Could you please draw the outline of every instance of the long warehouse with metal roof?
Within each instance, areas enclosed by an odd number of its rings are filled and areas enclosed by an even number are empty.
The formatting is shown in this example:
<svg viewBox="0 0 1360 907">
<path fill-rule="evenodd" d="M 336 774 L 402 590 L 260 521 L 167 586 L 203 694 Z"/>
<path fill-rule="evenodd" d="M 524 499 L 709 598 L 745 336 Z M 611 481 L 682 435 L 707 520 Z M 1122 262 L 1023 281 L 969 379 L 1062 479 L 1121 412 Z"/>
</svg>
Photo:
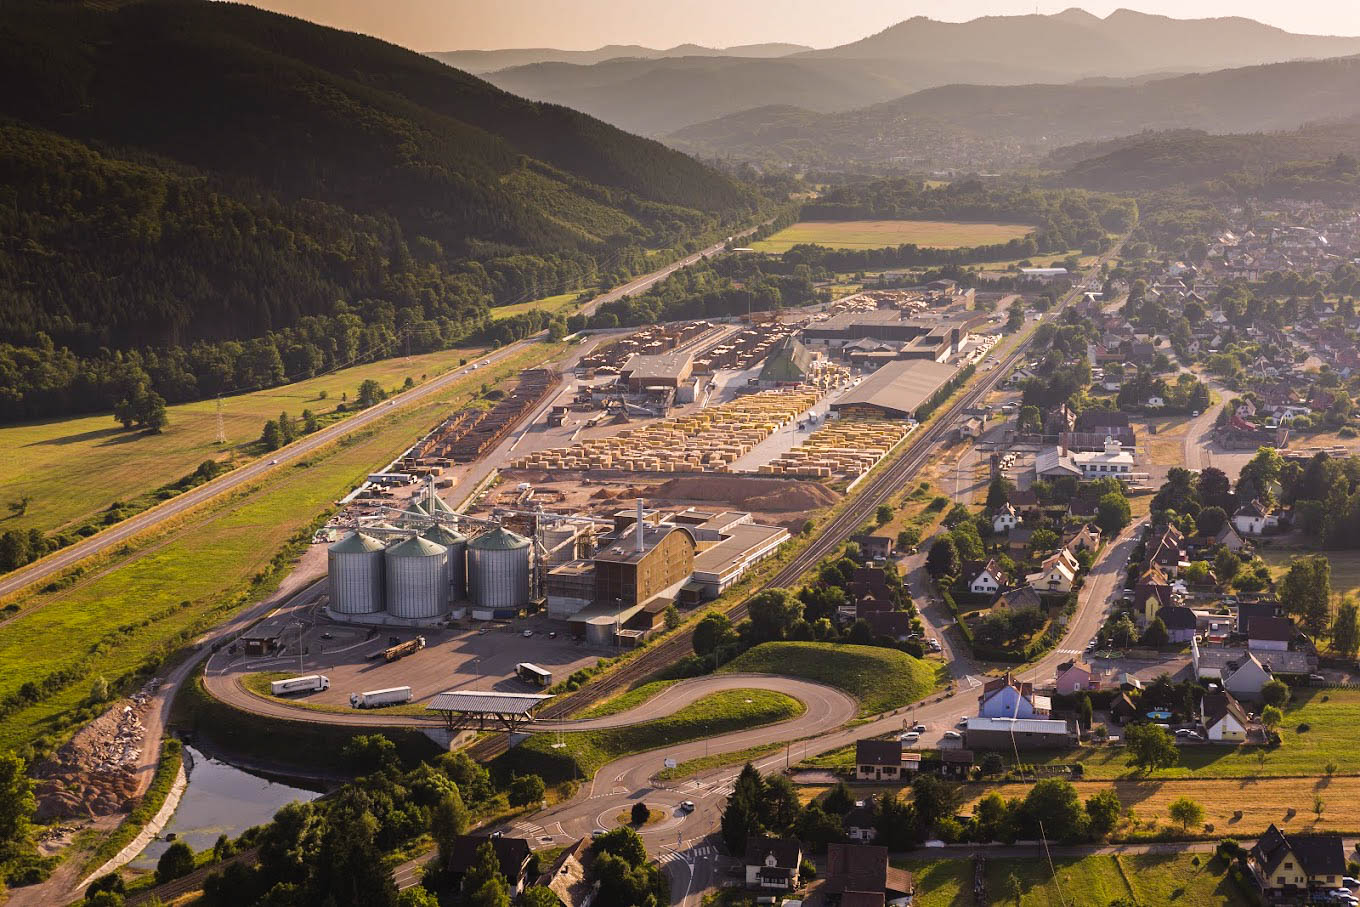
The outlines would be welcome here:
<svg viewBox="0 0 1360 907">
<path fill-rule="evenodd" d="M 956 374 L 957 367 L 927 359 L 911 359 L 889 362 L 878 369 L 858 386 L 831 404 L 832 411 L 841 416 L 858 414 L 892 418 L 914 418 L 918 409 Z"/>
</svg>

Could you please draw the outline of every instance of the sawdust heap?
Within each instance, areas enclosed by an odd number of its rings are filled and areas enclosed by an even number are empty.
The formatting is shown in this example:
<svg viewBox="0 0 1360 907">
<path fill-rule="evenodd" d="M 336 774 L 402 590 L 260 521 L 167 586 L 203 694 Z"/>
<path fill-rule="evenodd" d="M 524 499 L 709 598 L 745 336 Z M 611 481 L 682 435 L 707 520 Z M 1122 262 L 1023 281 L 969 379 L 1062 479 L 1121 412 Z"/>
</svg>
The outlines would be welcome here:
<svg viewBox="0 0 1360 907">
<path fill-rule="evenodd" d="M 814 511 L 828 506 L 839 500 L 839 494 L 816 482 L 794 480 L 780 481 L 715 475 L 700 477 L 679 477 L 668 481 L 652 490 L 652 497 L 680 501 L 721 502 L 740 509 L 761 512 Z"/>
</svg>

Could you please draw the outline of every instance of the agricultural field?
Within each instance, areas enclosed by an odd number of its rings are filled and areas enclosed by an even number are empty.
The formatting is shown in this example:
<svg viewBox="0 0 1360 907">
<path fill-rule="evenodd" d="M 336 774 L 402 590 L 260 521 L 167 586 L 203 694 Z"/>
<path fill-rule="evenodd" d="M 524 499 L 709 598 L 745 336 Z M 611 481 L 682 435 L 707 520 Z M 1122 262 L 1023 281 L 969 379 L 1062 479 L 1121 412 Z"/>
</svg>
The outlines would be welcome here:
<svg viewBox="0 0 1360 907">
<path fill-rule="evenodd" d="M 1181 778 L 1248 778 L 1294 776 L 1324 776 L 1329 763 L 1336 766 L 1337 773 L 1355 774 L 1359 769 L 1354 758 L 1355 728 L 1360 720 L 1360 691 L 1340 689 L 1296 689 L 1292 700 L 1285 708 L 1281 731 L 1284 742 L 1277 748 L 1267 749 L 1264 764 L 1259 761 L 1259 746 L 1200 745 L 1181 747 L 1181 765 L 1156 771 L 1152 779 Z M 1026 755 L 1026 761 L 1068 763 L 1076 759 L 1083 763 L 1085 777 L 1089 779 L 1140 779 L 1144 777 L 1139 771 L 1126 765 L 1127 753 L 1122 747 L 1086 748 L 1073 752 L 1051 754 L 1046 760 L 1041 754 Z M 1309 808 L 1309 804 L 1299 804 L 1300 811 Z"/>
<path fill-rule="evenodd" d="M 1351 834 L 1360 831 L 1360 777 L 1338 776 L 1330 778 L 1196 779 L 1171 780 L 1079 781 L 1073 783 L 1083 801 L 1099 792 L 1113 788 L 1126 811 L 1132 811 L 1132 820 L 1125 821 L 1115 832 L 1115 840 L 1142 840 L 1169 830 L 1179 833 L 1183 830 L 1169 818 L 1169 805 L 1179 797 L 1188 797 L 1204 806 L 1206 823 L 1215 827 L 1211 835 L 1202 828 L 1189 828 L 1189 833 L 1213 837 L 1227 835 L 1246 838 L 1261 834 L 1272 824 L 1297 833 L 1332 832 Z M 993 790 L 1005 798 L 1023 798 L 1031 787 L 1029 783 L 968 784 L 963 812 L 971 812 L 977 801 Z M 1315 813 L 1315 797 L 1321 797 L 1322 814 Z"/>
<path fill-rule="evenodd" d="M 989 904 L 1010 904 L 1008 880 L 1013 874 L 1021 885 L 1020 907 L 1103 907 L 1120 898 L 1147 905 L 1184 905 L 1188 907 L 1235 907 L 1249 903 L 1226 875 L 1226 865 L 1207 854 L 1149 855 L 1126 854 L 1052 858 L 1052 871 L 1046 859 L 995 858 L 987 860 L 985 877 Z M 918 894 L 915 903 L 921 907 L 972 907 L 973 864 L 970 859 L 894 861 L 894 865 L 910 870 L 916 875 Z"/>
<path fill-rule="evenodd" d="M 1034 228 L 1026 224 L 915 220 L 865 220 L 861 221 L 808 221 L 796 223 L 764 240 L 754 243 L 752 247 L 759 252 L 782 253 L 799 244 L 817 244 L 830 248 L 853 249 L 871 249 L 910 244 L 922 247 L 949 249 L 1002 243 L 1028 235 Z"/>
<path fill-rule="evenodd" d="M 876 714 L 920 700 L 936 689 L 938 682 L 936 666 L 896 650 L 877 647 L 808 642 L 771 642 L 754 647 L 722 667 L 721 672 L 745 672 L 777 674 L 801 678 L 842 689 L 859 699 L 861 716 Z"/>
<path fill-rule="evenodd" d="M 497 306 L 490 309 L 490 313 L 493 320 L 498 320 L 535 310 L 542 310 L 552 314 L 568 315 L 573 313 L 577 307 L 574 302 L 579 298 L 581 290 L 510 305 Z"/>
<path fill-rule="evenodd" d="M 0 506 L 0 530 L 37 528 L 49 533 L 87 521 L 116 502 L 127 502 L 186 475 L 207 459 L 241 462 L 253 455 L 264 423 L 285 411 L 295 418 L 309 408 L 325 421 L 346 396 L 353 397 L 363 380 L 374 379 L 387 389 L 399 388 L 409 376 L 414 382 L 440 374 L 484 352 L 478 349 L 460 349 L 389 359 L 266 390 L 222 398 L 222 421 L 227 444 L 217 445 L 217 402 L 208 400 L 168 407 L 169 426 L 158 436 L 123 430 L 108 413 L 0 428 L 0 505 L 27 495 L 31 500 L 24 515 L 16 517 Z"/>
<path fill-rule="evenodd" d="M 566 733 L 561 737 L 562 747 L 555 747 L 557 736 L 550 734 L 536 734 L 502 757 L 511 769 L 538 773 L 551 784 L 576 778 L 589 779 L 600 767 L 617 758 L 670 745 L 785 721 L 800 715 L 807 709 L 803 703 L 784 694 L 768 690 L 736 689 L 723 691 L 706 696 L 665 717 L 624 727 Z"/>
<path fill-rule="evenodd" d="M 1326 555 L 1331 565 L 1331 586 L 1334 594 L 1360 593 L 1360 550 L 1328 550 L 1321 552 Z M 1276 575 L 1277 581 L 1287 570 L 1291 559 L 1301 555 L 1319 553 L 1316 549 L 1306 549 L 1287 547 L 1279 547 L 1268 542 L 1258 547 L 1258 552 Z"/>
<path fill-rule="evenodd" d="M 46 736 L 48 745 L 68 735 L 97 676 L 115 682 L 162 658 L 248 602 L 264 597 L 279 581 L 311 534 L 315 521 L 372 469 L 385 463 L 454 407 L 466 404 L 479 394 L 482 382 L 496 382 L 554 356 L 561 346 L 534 345 L 454 384 L 447 389 L 325 449 L 293 467 L 273 471 L 256 484 L 200 508 L 132 545 L 90 563 L 79 577 L 62 588 L 36 593 L 21 601 L 19 614 L 0 625 L 0 662 L 9 668 L 0 679 L 0 701 L 32 683 L 23 702 L 0 713 L 0 750 L 25 747 Z M 290 557 L 276 558 L 289 545 L 295 549 Z"/>
</svg>

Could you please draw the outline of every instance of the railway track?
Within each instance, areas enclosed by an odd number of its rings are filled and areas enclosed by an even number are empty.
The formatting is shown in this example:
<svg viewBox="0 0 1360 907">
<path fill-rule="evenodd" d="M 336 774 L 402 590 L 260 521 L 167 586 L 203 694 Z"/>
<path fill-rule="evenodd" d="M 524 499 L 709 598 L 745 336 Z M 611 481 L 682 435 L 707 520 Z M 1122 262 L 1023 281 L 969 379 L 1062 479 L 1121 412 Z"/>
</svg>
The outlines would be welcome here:
<svg viewBox="0 0 1360 907">
<path fill-rule="evenodd" d="M 956 422 L 959 415 L 990 394 L 1027 354 L 1033 342 L 1032 333 L 996 366 L 944 408 L 909 444 L 908 449 L 871 480 L 852 502 L 818 530 L 813 541 L 753 593 L 789 586 L 839 546 L 885 502 L 922 468 L 934 448 Z M 557 719 L 602 700 L 692 653 L 693 627 L 671 635 L 626 664 L 571 696 L 551 701 L 536 713 L 537 718 Z M 506 750 L 508 742 L 501 734 L 478 741 L 466 751 L 479 761 L 491 758 Z M 747 617 L 749 597 L 726 611 L 733 624 Z M 1051 312 L 1055 318 L 1082 292 L 1078 285 Z M 1117 253 L 1121 243 L 1099 261 L 1096 267 Z"/>
</svg>

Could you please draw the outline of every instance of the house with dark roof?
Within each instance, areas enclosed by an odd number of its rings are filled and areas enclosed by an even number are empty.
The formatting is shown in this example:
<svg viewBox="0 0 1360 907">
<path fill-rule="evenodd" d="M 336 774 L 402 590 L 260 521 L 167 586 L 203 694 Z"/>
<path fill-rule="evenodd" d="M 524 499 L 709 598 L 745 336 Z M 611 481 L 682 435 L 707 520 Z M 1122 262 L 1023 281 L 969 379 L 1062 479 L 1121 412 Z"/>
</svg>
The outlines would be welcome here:
<svg viewBox="0 0 1360 907">
<path fill-rule="evenodd" d="M 1138 711 L 1128 691 L 1121 691 L 1118 697 L 1112 700 L 1110 707 L 1111 719 L 1120 725 L 1137 716 Z"/>
<path fill-rule="evenodd" d="M 1273 618 L 1281 616 L 1278 604 L 1272 601 L 1260 602 L 1241 603 L 1237 605 L 1237 615 L 1235 631 L 1240 634 L 1248 634 L 1250 621 L 1255 618 Z"/>
<path fill-rule="evenodd" d="M 856 742 L 856 779 L 863 781 L 895 781 L 901 777 L 902 767 L 902 746 L 898 740 L 861 739 Z"/>
<path fill-rule="evenodd" d="M 478 861 L 477 851 L 488 842 L 492 845 L 500 867 L 500 871 L 507 881 L 512 895 L 517 895 L 523 890 L 532 852 L 527 839 L 502 836 L 474 835 L 462 835 L 455 840 L 447 865 L 449 875 L 454 884 L 461 889 L 463 877 Z"/>
<path fill-rule="evenodd" d="M 912 615 L 904 611 L 873 611 L 865 613 L 860 617 L 869 625 L 875 636 L 887 636 L 900 642 L 908 639 L 914 631 L 912 629 Z"/>
<path fill-rule="evenodd" d="M 1268 898 L 1301 898 L 1311 891 L 1336 890 L 1346 873 L 1345 850 L 1340 836 L 1327 834 L 1286 834 L 1272 824 L 1248 852 L 1247 861 L 1257 884 Z"/>
<path fill-rule="evenodd" d="M 1163 622 L 1167 629 L 1170 643 L 1188 643 L 1195 635 L 1197 628 L 1197 620 L 1195 614 L 1190 608 L 1178 605 L 1160 607 L 1155 616 Z"/>
<path fill-rule="evenodd" d="M 1245 658 L 1237 661 L 1228 661 L 1227 670 L 1223 674 L 1223 688 L 1238 699 L 1260 700 L 1264 686 L 1273 679 L 1271 669 L 1249 650 Z"/>
<path fill-rule="evenodd" d="M 748 838 L 744 860 L 746 884 L 748 888 L 764 890 L 793 891 L 800 886 L 800 868 L 803 855 L 800 842 L 792 838 L 777 838 L 766 836 L 753 836 Z"/>
<path fill-rule="evenodd" d="M 1267 508 L 1258 498 L 1244 504 L 1233 514 L 1231 522 L 1238 532 L 1245 536 L 1260 536 L 1269 529 L 1277 528 L 1279 524 L 1278 515 L 1272 510 Z"/>
<path fill-rule="evenodd" d="M 536 884 L 550 889 L 563 907 L 591 907 L 595 902 L 600 882 L 587 880 L 586 864 L 592 857 L 589 849 L 590 839 L 582 838 L 566 849 L 538 879 Z"/>
<path fill-rule="evenodd" d="M 993 607 L 1005 607 L 1013 609 L 1032 607 L 1041 607 L 1043 603 L 1042 595 L 1030 585 L 1022 585 L 1002 593 L 993 604 Z"/>
<path fill-rule="evenodd" d="M 870 797 L 858 803 L 848 811 L 842 819 L 842 825 L 847 836 L 854 842 L 867 844 L 873 842 L 877 835 L 875 803 L 874 799 Z"/>
<path fill-rule="evenodd" d="M 968 578 L 970 592 L 976 595 L 994 595 L 1004 590 L 1009 582 L 1009 576 L 1003 571 L 995 558 L 982 562 L 971 562 L 965 566 L 964 576 Z"/>
<path fill-rule="evenodd" d="M 1255 617 L 1249 621 L 1247 632 L 1249 649 L 1267 651 L 1287 651 L 1297 632 L 1291 619 L 1282 617 Z"/>
<path fill-rule="evenodd" d="M 1226 692 L 1206 693 L 1201 700 L 1201 722 L 1210 741 L 1226 743 L 1242 743 L 1247 739 L 1249 720 L 1245 710 L 1231 694 Z"/>
<path fill-rule="evenodd" d="M 870 904 L 881 905 L 889 901 L 897 902 L 914 898 L 916 881 L 910 872 L 890 867 L 887 847 L 859 844 L 829 843 L 825 874 L 818 891 L 824 903 L 830 907 L 859 907 Z"/>
</svg>

